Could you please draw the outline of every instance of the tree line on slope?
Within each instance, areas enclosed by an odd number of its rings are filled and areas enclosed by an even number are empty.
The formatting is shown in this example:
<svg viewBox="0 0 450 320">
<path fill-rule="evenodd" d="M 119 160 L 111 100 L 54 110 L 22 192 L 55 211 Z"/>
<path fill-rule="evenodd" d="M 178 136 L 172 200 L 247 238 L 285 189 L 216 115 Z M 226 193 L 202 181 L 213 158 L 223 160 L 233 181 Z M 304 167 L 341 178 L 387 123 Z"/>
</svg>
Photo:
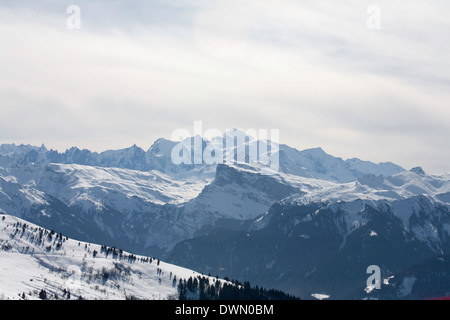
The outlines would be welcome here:
<svg viewBox="0 0 450 320">
<path fill-rule="evenodd" d="M 223 282 L 216 278 L 211 283 L 210 278 L 203 276 L 191 277 L 187 280 L 181 278 L 178 284 L 179 300 L 186 300 L 195 299 L 204 300 L 301 300 L 299 298 L 279 290 L 262 288 L 258 286 L 252 287 L 250 283 L 247 281 L 243 284 L 236 280 L 229 281 L 228 278 Z"/>
</svg>

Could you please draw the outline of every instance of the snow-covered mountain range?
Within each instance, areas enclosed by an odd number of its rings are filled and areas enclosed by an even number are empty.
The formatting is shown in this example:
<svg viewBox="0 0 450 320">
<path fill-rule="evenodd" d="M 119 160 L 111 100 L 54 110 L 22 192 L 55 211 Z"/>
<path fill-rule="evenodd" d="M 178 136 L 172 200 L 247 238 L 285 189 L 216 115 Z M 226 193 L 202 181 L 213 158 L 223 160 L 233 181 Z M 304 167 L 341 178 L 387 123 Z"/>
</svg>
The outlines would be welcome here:
<svg viewBox="0 0 450 320">
<path fill-rule="evenodd" d="M 204 163 L 199 165 L 184 164 L 178 165 L 174 164 L 171 158 L 172 149 L 180 143 L 160 138 L 146 151 L 134 145 L 129 148 L 118 150 L 110 150 L 100 153 L 83 150 L 73 147 L 61 153 L 54 150 L 49 150 L 43 145 L 39 147 L 28 145 L 5 144 L 0 146 L 0 167 L 20 167 L 30 164 L 44 165 L 52 163 L 69 164 L 76 164 L 100 167 L 109 167 L 145 171 L 157 170 L 173 177 L 182 178 L 192 176 L 213 178 L 216 165 L 208 165 Z M 276 152 L 281 172 L 293 175 L 342 182 L 349 182 L 365 174 L 379 174 L 388 176 L 405 170 L 401 167 L 389 162 L 376 164 L 372 162 L 355 159 L 345 160 L 331 156 L 319 148 L 309 149 L 300 151 L 283 144 L 274 143 L 267 140 L 259 140 L 246 134 L 240 130 L 235 129 L 226 132 L 223 136 L 216 137 L 210 140 L 202 139 L 201 144 L 202 152 L 209 147 L 221 151 L 224 159 L 236 159 L 243 153 L 242 157 L 248 160 L 249 149 L 256 145 L 268 145 L 268 150 L 272 144 L 276 146 Z M 188 146 L 194 156 L 195 136 L 181 142 L 184 146 Z M 229 139 L 235 142 L 232 146 L 227 145 Z M 233 140 L 234 137 L 242 137 L 242 139 Z"/>
<path fill-rule="evenodd" d="M 285 145 L 278 145 L 279 171 L 268 175 L 262 166 L 256 163 L 231 161 L 217 164 L 173 164 L 171 157 L 172 150 L 178 143 L 159 138 L 147 152 L 137 147 L 99 153 L 73 148 L 61 153 L 41 147 L 9 145 L 0 145 L 0 213 L 12 215 L 76 239 L 122 248 L 127 251 L 148 256 L 155 255 L 202 272 L 228 276 L 278 288 L 300 295 L 329 294 L 334 298 L 356 296 L 353 291 L 366 274 L 353 278 L 340 277 L 337 281 L 321 281 L 332 268 L 331 263 L 341 266 L 341 271 L 351 273 L 352 268 L 363 268 L 372 256 L 366 252 L 369 240 L 384 273 L 395 273 L 432 256 L 450 253 L 450 174 L 428 175 L 419 167 L 408 171 L 392 163 L 376 163 L 355 159 L 345 160 L 331 156 L 319 148 L 300 151 Z M 248 137 L 243 148 L 224 149 L 224 154 L 242 151 L 255 141 Z M 225 141 L 222 136 L 210 141 L 202 140 L 202 149 Z M 400 248 L 403 256 L 392 257 L 392 246 Z M 219 252 L 218 245 L 226 249 Z M 187 139 L 188 145 L 194 138 Z"/>
</svg>

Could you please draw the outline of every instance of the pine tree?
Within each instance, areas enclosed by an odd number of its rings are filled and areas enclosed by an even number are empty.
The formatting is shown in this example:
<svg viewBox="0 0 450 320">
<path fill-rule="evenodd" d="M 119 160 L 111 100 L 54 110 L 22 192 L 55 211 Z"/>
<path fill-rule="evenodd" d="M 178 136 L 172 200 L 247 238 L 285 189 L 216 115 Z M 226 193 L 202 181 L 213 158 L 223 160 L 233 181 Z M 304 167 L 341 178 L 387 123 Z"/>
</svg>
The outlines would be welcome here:
<svg viewBox="0 0 450 320">
<path fill-rule="evenodd" d="M 42 300 L 47 300 L 47 294 L 45 290 L 43 288 L 39 293 L 39 298 Z"/>
<path fill-rule="evenodd" d="M 187 282 L 187 288 L 190 292 L 194 292 L 193 281 L 192 277 L 190 277 Z"/>
<path fill-rule="evenodd" d="M 176 275 L 175 275 L 173 279 L 172 286 L 175 287 L 177 282 Z"/>
<path fill-rule="evenodd" d="M 178 287 L 179 295 L 179 300 L 187 300 L 186 292 L 186 288 L 185 285 L 184 285 L 182 280 L 180 278 Z"/>
<path fill-rule="evenodd" d="M 193 290 L 194 292 L 199 285 L 199 283 L 196 277 L 193 281 Z"/>
</svg>

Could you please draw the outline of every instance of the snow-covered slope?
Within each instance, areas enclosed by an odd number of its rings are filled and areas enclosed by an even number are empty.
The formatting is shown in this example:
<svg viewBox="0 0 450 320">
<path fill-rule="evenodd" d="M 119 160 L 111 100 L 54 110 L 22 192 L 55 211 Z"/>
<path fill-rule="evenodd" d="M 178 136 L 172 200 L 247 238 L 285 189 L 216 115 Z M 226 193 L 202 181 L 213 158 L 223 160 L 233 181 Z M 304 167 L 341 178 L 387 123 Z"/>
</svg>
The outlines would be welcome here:
<svg viewBox="0 0 450 320">
<path fill-rule="evenodd" d="M 184 206 L 186 212 L 209 212 L 217 215 L 218 218 L 245 220 L 251 220 L 265 212 L 273 203 L 289 195 L 301 193 L 301 190 L 292 186 L 278 175 L 265 175 L 255 168 L 221 164 L 217 167 L 215 179 L 210 184 L 205 187 L 198 197 L 188 203 Z"/>
<path fill-rule="evenodd" d="M 0 177 L 14 181 L 22 185 L 38 189 L 61 200 L 69 205 L 82 198 L 88 200 L 110 202 L 115 203 L 117 208 L 129 211 L 133 209 L 130 205 L 130 199 L 134 197 L 140 198 L 146 201 L 158 204 L 173 203 L 183 203 L 198 196 L 201 191 L 213 179 L 201 177 L 182 179 L 176 179 L 158 171 L 142 171 L 105 167 L 99 167 L 71 164 L 51 164 L 44 166 L 31 166 L 15 168 L 0 169 Z M 118 195 L 123 196 L 126 199 L 118 199 Z"/>
<path fill-rule="evenodd" d="M 40 299 L 44 296 L 48 299 L 145 299 L 149 300 L 178 299 L 179 293 L 177 287 L 180 280 L 201 276 L 206 278 L 211 283 L 218 281 L 222 284 L 223 280 L 205 276 L 194 271 L 160 261 L 155 258 L 135 255 L 121 250 L 100 245 L 73 240 L 54 232 L 9 215 L 0 215 L 0 299 Z"/>
<path fill-rule="evenodd" d="M 285 176 L 283 178 L 292 185 L 300 188 L 305 194 L 292 196 L 285 201 L 295 201 L 305 203 L 311 202 L 326 201 L 330 202 L 337 201 L 352 201 L 357 199 L 372 200 L 396 200 L 405 199 L 417 195 L 427 195 L 433 197 L 437 200 L 440 196 L 443 200 L 446 194 L 450 193 L 450 177 L 448 174 L 438 175 L 429 175 L 421 174 L 411 171 L 404 171 L 394 175 L 388 176 L 370 174 L 361 176 L 354 181 L 346 183 L 339 183 L 316 179 L 306 179 L 291 175 Z"/>
<path fill-rule="evenodd" d="M 294 175 L 333 181 L 343 183 L 353 181 L 359 177 L 368 174 L 379 174 L 387 176 L 402 172 L 404 169 L 397 165 L 390 163 L 384 163 L 376 164 L 372 162 L 356 159 L 344 160 L 328 154 L 321 148 L 317 148 L 300 151 L 285 145 L 280 145 L 279 150 L 281 172 Z"/>
</svg>

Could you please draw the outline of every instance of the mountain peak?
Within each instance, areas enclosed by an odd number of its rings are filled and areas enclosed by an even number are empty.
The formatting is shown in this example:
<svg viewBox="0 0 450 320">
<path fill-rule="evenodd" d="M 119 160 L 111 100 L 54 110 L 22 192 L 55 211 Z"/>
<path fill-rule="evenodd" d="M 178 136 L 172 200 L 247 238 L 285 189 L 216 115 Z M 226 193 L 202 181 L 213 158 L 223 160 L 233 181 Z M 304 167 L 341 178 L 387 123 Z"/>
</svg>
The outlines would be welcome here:
<svg viewBox="0 0 450 320">
<path fill-rule="evenodd" d="M 130 151 L 143 151 L 142 148 L 139 147 L 135 144 L 134 144 L 130 147 L 125 149 L 125 150 Z"/>
<path fill-rule="evenodd" d="M 70 149 L 66 149 L 65 153 L 66 151 L 66 153 L 68 152 L 72 152 L 81 151 L 78 147 L 74 146 L 73 145 Z"/>
<path fill-rule="evenodd" d="M 156 146 L 168 144 L 173 144 L 176 142 L 167 139 L 165 138 L 158 138 L 158 139 L 154 141 L 154 142 L 149 149 L 150 150 L 156 147 Z"/>
<path fill-rule="evenodd" d="M 409 171 L 415 173 L 419 175 L 426 175 L 425 171 L 419 166 L 413 168 Z"/>
<path fill-rule="evenodd" d="M 170 157 L 172 149 L 178 143 L 164 138 L 159 138 L 154 142 L 148 150 L 147 153 L 158 157 L 165 156 Z"/>
</svg>

